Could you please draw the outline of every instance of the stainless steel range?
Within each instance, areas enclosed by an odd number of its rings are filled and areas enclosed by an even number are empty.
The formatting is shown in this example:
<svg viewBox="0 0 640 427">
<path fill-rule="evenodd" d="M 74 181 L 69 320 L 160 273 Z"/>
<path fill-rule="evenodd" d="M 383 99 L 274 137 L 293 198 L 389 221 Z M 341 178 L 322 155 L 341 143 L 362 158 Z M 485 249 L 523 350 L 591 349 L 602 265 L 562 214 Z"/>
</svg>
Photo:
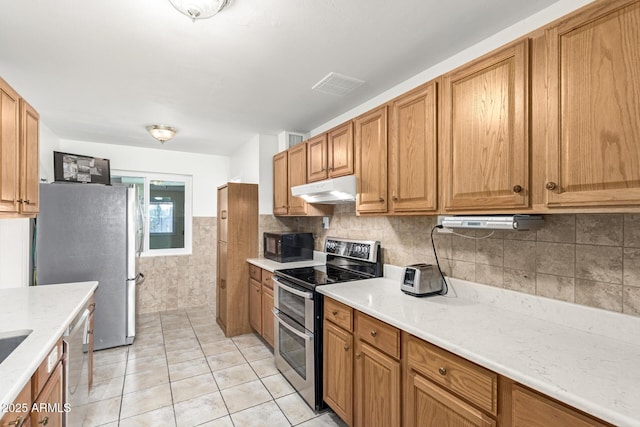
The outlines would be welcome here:
<svg viewBox="0 0 640 427">
<path fill-rule="evenodd" d="M 380 254 L 380 242 L 374 241 L 352 240 L 328 237 L 325 242 L 326 264 L 322 266 L 276 270 L 274 274 L 274 306 L 275 326 L 274 353 L 276 366 L 312 408 L 319 410 L 325 407 L 322 397 L 322 346 L 323 296 L 316 291 L 316 287 L 329 284 L 368 279 L 382 276 L 382 260 Z"/>
</svg>

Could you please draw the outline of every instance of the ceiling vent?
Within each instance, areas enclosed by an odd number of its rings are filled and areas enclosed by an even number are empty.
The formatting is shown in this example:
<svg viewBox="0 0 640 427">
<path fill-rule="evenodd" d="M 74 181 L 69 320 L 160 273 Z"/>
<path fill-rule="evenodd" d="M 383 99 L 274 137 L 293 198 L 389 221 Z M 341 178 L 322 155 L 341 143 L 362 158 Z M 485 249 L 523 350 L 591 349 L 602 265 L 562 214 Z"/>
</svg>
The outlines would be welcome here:
<svg viewBox="0 0 640 427">
<path fill-rule="evenodd" d="M 349 93 L 364 83 L 364 81 L 338 73 L 332 72 L 313 86 L 312 89 L 321 92 L 338 96 L 343 96 Z"/>
</svg>

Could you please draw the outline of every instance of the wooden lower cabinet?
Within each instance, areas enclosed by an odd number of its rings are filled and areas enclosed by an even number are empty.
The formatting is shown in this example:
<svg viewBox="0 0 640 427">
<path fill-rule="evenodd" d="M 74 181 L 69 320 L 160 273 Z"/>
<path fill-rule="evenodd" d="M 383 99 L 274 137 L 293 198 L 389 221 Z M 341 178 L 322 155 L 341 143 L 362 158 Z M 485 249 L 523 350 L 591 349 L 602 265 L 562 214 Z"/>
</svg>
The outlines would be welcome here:
<svg viewBox="0 0 640 427">
<path fill-rule="evenodd" d="M 272 311 L 274 306 L 274 299 L 273 290 L 263 285 L 262 290 L 262 336 L 272 348 L 274 345 L 274 333 L 275 335 L 274 326 L 274 315 Z"/>
<path fill-rule="evenodd" d="M 323 399 L 334 411 L 337 415 L 349 425 L 353 425 L 353 336 L 350 332 L 346 331 L 330 322 L 326 320 L 324 322 L 324 333 L 323 350 L 324 354 L 323 365 Z"/>
<path fill-rule="evenodd" d="M 401 426 L 401 402 L 400 398 L 401 380 L 401 371 L 400 362 L 362 341 L 358 341 L 356 345 L 355 362 L 355 425 L 361 427 L 374 427 Z"/>
<path fill-rule="evenodd" d="M 273 348 L 274 342 L 274 316 L 272 312 L 274 305 L 273 282 L 272 284 L 273 273 L 249 263 L 249 318 L 251 327 Z"/>
<path fill-rule="evenodd" d="M 442 389 L 416 372 L 411 372 L 407 378 L 407 395 L 405 401 L 405 414 L 406 420 L 405 427 L 431 427 L 436 426 L 459 427 L 492 427 L 496 426 L 496 421 L 486 415 L 481 411 L 468 404 Z"/>
<path fill-rule="evenodd" d="M 62 362 L 59 362 L 57 366 L 49 378 L 37 399 L 34 402 L 34 409 L 31 413 L 31 421 L 33 426 L 45 425 L 48 427 L 62 427 L 63 423 L 64 394 L 63 393 L 63 377 Z"/>
<path fill-rule="evenodd" d="M 262 335 L 263 331 L 262 322 L 262 296 L 261 283 L 254 280 L 250 278 L 249 295 L 249 317 L 250 323 L 253 329 L 261 335 Z"/>
<path fill-rule="evenodd" d="M 0 427 L 19 427 L 27 425 L 29 418 L 29 412 L 31 408 L 31 382 L 29 381 L 23 388 L 19 395 L 18 395 L 11 406 L 7 407 L 3 407 L 2 410 L 5 411 L 0 418 Z"/>
<path fill-rule="evenodd" d="M 603 423 L 555 401 L 525 388 L 515 383 L 511 389 L 512 411 L 512 427 L 547 427 L 551 426 L 574 427 L 592 427 L 609 426 L 609 424 Z"/>
<path fill-rule="evenodd" d="M 497 427 L 610 427 L 612 426 L 578 410 L 518 384 L 483 367 L 329 298 L 324 299 L 323 341 L 323 399 L 347 425 L 365 427 Z"/>
</svg>

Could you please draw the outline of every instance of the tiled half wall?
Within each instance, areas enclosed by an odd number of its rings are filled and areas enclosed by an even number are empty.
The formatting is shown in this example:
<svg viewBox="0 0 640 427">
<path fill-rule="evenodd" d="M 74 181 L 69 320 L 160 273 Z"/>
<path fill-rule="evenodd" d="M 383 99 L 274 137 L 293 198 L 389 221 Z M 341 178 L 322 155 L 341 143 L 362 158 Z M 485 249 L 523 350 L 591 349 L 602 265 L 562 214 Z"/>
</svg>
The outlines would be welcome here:
<svg viewBox="0 0 640 427">
<path fill-rule="evenodd" d="M 435 233 L 434 238 L 442 268 L 449 276 L 542 296 L 634 315 L 640 315 L 640 214 L 578 214 L 574 215 L 545 215 L 545 226 L 536 232 L 509 232 L 497 231 L 488 238 L 472 239 L 450 234 Z M 337 205 L 328 230 L 322 229 L 321 218 L 276 218 L 270 215 L 260 215 L 260 242 L 263 231 L 313 231 L 317 250 L 321 250 L 326 236 L 381 240 L 384 262 L 401 266 L 420 262 L 435 263 L 430 236 L 431 229 L 436 223 L 436 217 L 356 217 L 352 205 Z M 483 237 L 491 233 L 486 231 L 465 231 L 466 236 Z"/>
<path fill-rule="evenodd" d="M 192 255 L 184 256 L 146 257 L 138 259 L 138 268 L 145 276 L 145 282 L 137 287 L 137 310 L 139 314 L 205 305 L 215 305 L 216 249 L 216 217 L 193 217 L 192 230 Z"/>
</svg>

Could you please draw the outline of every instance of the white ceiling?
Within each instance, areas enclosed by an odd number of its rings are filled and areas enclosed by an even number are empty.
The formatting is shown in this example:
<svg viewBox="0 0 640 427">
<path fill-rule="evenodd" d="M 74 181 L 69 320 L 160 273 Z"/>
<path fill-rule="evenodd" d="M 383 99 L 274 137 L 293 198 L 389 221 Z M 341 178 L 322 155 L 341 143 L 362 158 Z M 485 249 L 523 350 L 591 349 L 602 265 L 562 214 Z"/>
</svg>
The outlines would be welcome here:
<svg viewBox="0 0 640 427">
<path fill-rule="evenodd" d="M 227 155 L 257 134 L 277 134 L 283 130 L 307 132 L 467 47 L 559 0 L 235 0 L 217 16 L 194 23 L 173 8 L 168 0 L 4 0 L 0 5 L 0 74 L 39 111 L 42 120 L 59 138 L 157 148 L 161 146 L 146 133 L 146 124 L 166 124 L 178 128 L 177 137 L 163 145 L 163 149 Z M 313 85 L 332 71 L 364 80 L 365 84 L 343 98 L 310 90 Z"/>
</svg>

